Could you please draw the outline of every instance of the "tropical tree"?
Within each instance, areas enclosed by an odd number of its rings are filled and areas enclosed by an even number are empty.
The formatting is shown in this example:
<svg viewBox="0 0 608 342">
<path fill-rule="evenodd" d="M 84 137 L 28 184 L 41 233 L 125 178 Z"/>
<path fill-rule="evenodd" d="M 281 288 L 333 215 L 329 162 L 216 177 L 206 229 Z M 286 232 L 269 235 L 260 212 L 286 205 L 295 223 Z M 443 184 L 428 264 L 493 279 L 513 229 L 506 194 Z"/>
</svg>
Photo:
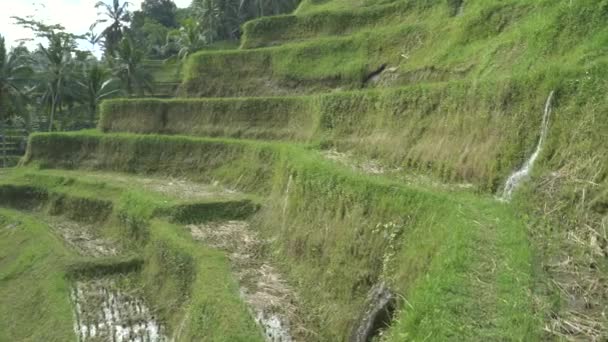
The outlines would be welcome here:
<svg viewBox="0 0 608 342">
<path fill-rule="evenodd" d="M 166 52 L 164 48 L 167 42 L 167 38 L 171 30 L 167 27 L 151 19 L 146 19 L 144 25 L 140 29 L 139 35 L 143 37 L 144 43 L 139 42 L 138 46 L 145 49 L 148 56 L 152 58 L 156 58 L 160 59 L 166 57 Z"/>
<path fill-rule="evenodd" d="M 91 50 L 95 50 L 95 47 L 100 43 L 103 36 L 102 34 L 95 33 L 95 29 L 98 23 L 94 23 L 89 27 L 89 31 L 83 35 L 85 39 L 91 46 Z"/>
<path fill-rule="evenodd" d="M 195 19 L 199 21 L 202 36 L 206 44 L 210 44 L 219 38 L 221 38 L 220 33 L 222 26 L 223 13 L 220 1 L 216 0 L 195 0 L 192 4 L 192 9 L 194 13 Z"/>
<path fill-rule="evenodd" d="M 0 135 L 2 144 L 3 164 L 4 168 L 7 164 L 6 151 L 7 153 L 5 125 L 10 117 L 15 118 L 17 113 L 23 109 L 22 101 L 23 95 L 22 91 L 24 83 L 24 79 L 30 72 L 26 59 L 23 54 L 19 53 L 20 49 L 14 49 L 10 52 L 7 52 L 4 37 L 0 36 Z"/>
<path fill-rule="evenodd" d="M 60 109 L 65 97 L 69 96 L 73 89 L 69 79 L 73 77 L 74 65 L 72 53 L 76 47 L 76 43 L 70 35 L 58 34 L 54 34 L 49 37 L 49 44 L 46 48 L 40 43 L 38 53 L 38 78 L 43 91 L 42 102 L 47 104 L 50 108 L 49 123 L 49 131 L 53 131 L 57 110 Z"/>
<path fill-rule="evenodd" d="M 176 28 L 178 25 L 176 17 L 176 13 L 177 7 L 172 0 L 144 0 L 141 6 L 143 14 L 146 18 L 149 18 L 168 28 Z"/>
<path fill-rule="evenodd" d="M 102 35 L 104 38 L 104 44 L 106 56 L 113 56 L 124 35 L 123 31 L 130 19 L 130 15 L 128 10 L 129 2 L 125 2 L 121 4 L 119 0 L 114 0 L 110 3 L 105 3 L 103 0 L 96 3 L 95 7 L 104 11 L 103 13 L 104 19 L 100 19 L 96 22 L 101 24 L 109 23 L 109 25 L 103 30 Z"/>
<path fill-rule="evenodd" d="M 42 93 L 41 102 L 47 105 L 50 111 L 49 116 L 49 125 L 48 130 L 52 131 L 54 126 L 57 110 L 61 108 L 62 101 L 69 93 L 71 89 L 68 80 L 73 75 L 73 54 L 76 50 L 76 39 L 82 39 L 83 37 L 66 32 L 64 27 L 60 25 L 48 25 L 38 21 L 20 18 L 21 17 L 13 17 L 19 25 L 32 30 L 36 37 L 47 39 L 47 44 L 46 48 L 43 44 L 38 44 L 38 49 L 35 54 L 35 62 L 33 67 L 36 72 L 38 91 Z"/>
<path fill-rule="evenodd" d="M 246 21 L 262 16 L 275 15 L 289 12 L 296 8 L 300 0 L 193 0 L 191 7 L 194 18 L 200 22 L 200 28 L 207 44 L 209 44 L 217 40 L 234 40 L 239 38 L 241 25 Z"/>
<path fill-rule="evenodd" d="M 248 18 L 275 15 L 292 11 L 298 4 L 300 0 L 240 0 L 240 11 L 241 15 Z"/>
<path fill-rule="evenodd" d="M 4 38 L 0 35 L 0 120 L 4 120 L 9 116 L 22 108 L 23 90 L 27 79 L 31 73 L 31 69 L 26 55 L 22 53 L 23 49 L 14 49 L 10 52 L 7 51 Z"/>
<path fill-rule="evenodd" d="M 95 58 L 90 58 L 81 63 L 81 72 L 76 82 L 80 89 L 80 98 L 86 105 L 90 122 L 93 123 L 97 112 L 97 108 L 100 101 L 109 97 L 119 92 L 114 83 L 110 70 L 106 68 Z"/>
<path fill-rule="evenodd" d="M 129 37 L 125 37 L 121 41 L 113 57 L 110 61 L 111 68 L 115 77 L 120 80 L 123 88 L 128 95 L 132 95 L 136 93 L 143 96 L 145 90 L 151 90 L 152 76 L 145 68 L 143 64 L 145 55 L 144 51 L 138 48 Z"/>
<path fill-rule="evenodd" d="M 192 18 L 188 18 L 183 21 L 180 29 L 170 32 L 168 39 L 168 45 L 175 47 L 178 52 L 177 54 L 177 58 L 184 61 L 190 54 L 202 48 L 206 43 L 205 38 L 200 29 L 200 25 L 198 21 Z"/>
</svg>

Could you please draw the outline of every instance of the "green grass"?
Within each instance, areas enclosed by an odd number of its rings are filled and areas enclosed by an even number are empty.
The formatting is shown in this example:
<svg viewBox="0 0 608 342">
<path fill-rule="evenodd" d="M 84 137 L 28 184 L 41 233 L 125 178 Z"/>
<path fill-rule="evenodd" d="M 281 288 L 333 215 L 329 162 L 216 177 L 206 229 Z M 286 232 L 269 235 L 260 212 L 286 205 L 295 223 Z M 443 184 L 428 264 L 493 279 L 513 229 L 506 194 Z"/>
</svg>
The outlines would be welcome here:
<svg viewBox="0 0 608 342">
<path fill-rule="evenodd" d="M 194 242 L 187 231 L 181 226 L 167 224 L 161 221 L 154 221 L 150 227 L 151 239 L 144 252 L 147 265 L 142 274 L 145 286 L 144 290 L 154 305 L 167 317 L 178 317 L 171 322 L 173 327 L 179 327 L 184 321 L 183 328 L 177 340 L 216 341 L 263 341 L 259 329 L 249 315 L 246 307 L 240 298 L 238 285 L 230 273 L 230 263 L 224 253 Z"/>
<path fill-rule="evenodd" d="M 155 83 L 172 83 L 179 82 L 180 78 L 181 68 L 181 64 L 178 62 L 167 62 L 159 60 L 149 60 L 144 62 L 145 66 L 152 75 L 152 77 Z"/>
<path fill-rule="evenodd" d="M 525 341 L 538 340 L 540 335 L 541 316 L 532 309 L 532 285 L 535 280 L 532 275 L 532 254 L 525 227 L 511 208 L 498 204 L 490 198 L 482 199 L 459 196 L 461 208 L 444 221 L 446 231 L 438 231 L 428 240 L 417 241 L 418 235 L 413 236 L 397 260 L 398 264 L 423 257 L 431 246 L 438 248 L 437 255 L 430 263 L 427 277 L 413 284 L 412 296 L 405 298 L 408 302 L 393 328 L 389 331 L 387 340 L 453 340 L 482 341 L 507 339 Z M 407 279 L 409 270 L 400 270 L 399 274 Z M 453 295 L 445 296 L 446 292 Z"/>
<path fill-rule="evenodd" d="M 310 102 L 300 98 L 283 97 L 279 98 L 205 99 L 183 99 L 161 100 L 146 99 L 105 101 L 102 105 L 99 127 L 103 132 L 117 132 L 177 134 L 250 138 L 263 138 L 304 140 L 309 139 L 313 129 L 311 120 L 313 111 Z"/>
<path fill-rule="evenodd" d="M 126 175 L 111 175 L 78 171 L 37 170 L 30 168 L 23 168 L 4 173 L 0 193 L 3 205 L 11 205 L 23 210 L 35 210 L 36 215 L 42 219 L 47 215 L 60 215 L 86 223 L 95 223 L 99 234 L 129 250 L 129 255 L 107 258 L 81 258 L 67 251 L 60 239 L 52 234 L 50 228 L 42 225 L 34 225 L 41 237 L 38 245 L 18 251 L 7 247 L 6 254 L 1 257 L 3 286 L 0 291 L 7 291 L 7 311 L 30 301 L 16 293 L 8 293 L 29 282 L 35 285 L 34 276 L 40 281 L 40 286 L 62 286 L 64 299 L 70 309 L 67 279 L 96 276 L 112 276 L 117 273 L 139 272 L 134 284 L 142 289 L 146 297 L 168 325 L 172 333 L 182 339 L 208 341 L 260 341 L 261 334 L 239 297 L 237 284 L 231 274 L 229 261 L 222 252 L 207 248 L 193 241 L 182 227 L 166 222 L 196 223 L 215 220 L 245 219 L 258 209 L 251 201 L 242 197 L 212 199 L 197 201 L 185 201 L 144 188 Z M 26 240 L 17 235 L 29 225 L 28 214 L 10 211 L 11 216 L 3 221 L 2 234 L 10 238 L 2 241 L 23 248 Z M 100 196 L 110 203 L 111 214 L 101 218 L 95 207 L 82 208 L 83 204 L 98 201 Z M 59 194 L 62 202 L 71 201 L 81 205 L 55 212 Z M 30 268 L 50 275 L 44 278 L 36 274 L 21 280 L 21 273 L 27 273 Z M 68 315 L 55 317 L 68 326 L 67 334 L 71 335 L 71 310 Z M 45 334 L 45 328 L 24 329 L 21 325 L 15 325 L 17 332 L 33 331 L 37 334 Z M 34 295 L 32 299 L 40 301 L 40 305 L 56 305 L 41 295 Z M 47 251 L 58 246 L 65 255 L 56 256 Z M 3 313 L 2 322 L 12 322 L 8 313 Z M 5 228 L 15 220 L 19 223 L 15 229 Z M 27 205 L 33 196 L 37 199 L 35 204 Z M 11 282 L 14 277 L 21 282 L 16 285 Z M 29 321 L 21 316 L 17 316 L 25 324 Z M 52 325 L 55 321 L 43 316 Z M 47 235 L 52 237 L 53 244 L 48 241 Z M 29 310 L 30 306 L 25 306 L 22 311 Z"/>
<path fill-rule="evenodd" d="M 65 277 L 64 266 L 75 256 L 65 246 L 59 238 L 51 233 L 48 227 L 42 221 L 14 210 L 0 209 L 0 341 L 73 341 L 72 311 L 69 296 L 69 284 Z"/>
<path fill-rule="evenodd" d="M 87 172 L 47 170 L 38 170 L 31 168 L 14 169 L 0 181 L 0 198 L 9 206 L 27 210 L 38 209 L 51 215 L 62 215 L 79 222 L 102 224 L 109 220 L 114 212 L 118 215 L 118 219 L 128 226 L 133 223 L 133 229 L 138 229 L 136 222 L 144 224 L 152 218 L 163 218 L 171 222 L 188 223 L 197 223 L 215 220 L 245 219 L 258 209 L 257 199 L 251 196 L 221 193 L 219 188 L 210 186 L 205 188 L 211 195 L 207 197 L 195 198 L 179 198 L 179 192 L 171 193 L 163 192 L 150 185 L 151 181 L 143 182 L 129 176 L 117 174 L 103 174 Z M 170 180 L 156 179 L 155 182 L 166 188 Z"/>
<path fill-rule="evenodd" d="M 200 135 L 239 138 L 276 139 L 305 142 L 352 151 L 364 157 L 377 159 L 395 168 L 431 175 L 445 182 L 473 183 L 482 190 L 494 192 L 499 189 L 508 175 L 522 164 L 536 146 L 546 98 L 552 89 L 556 91 L 548 141 L 545 148 L 560 154 L 547 153 L 553 165 L 566 163 L 589 149 L 605 151 L 608 147 L 602 139 L 593 139 L 593 146 L 572 144 L 562 149 L 562 142 L 576 140 L 583 136 L 599 137 L 605 126 L 592 124 L 606 101 L 594 92 L 608 88 L 599 67 L 592 70 L 593 77 L 573 84 L 568 80 L 581 73 L 557 70 L 549 77 L 544 74 L 531 74 L 521 78 L 510 78 L 493 81 L 458 81 L 379 90 L 358 91 L 299 97 L 155 100 L 119 100 L 103 103 L 100 129 L 109 132 Z"/>
<path fill-rule="evenodd" d="M 384 64 L 393 64 L 399 61 L 402 47 L 415 43 L 425 35 L 424 29 L 414 25 L 400 25 L 375 31 L 360 32 L 353 36 L 320 38 L 315 40 L 290 44 L 282 46 L 257 49 L 204 52 L 195 53 L 187 61 L 184 67 L 184 75 L 181 94 L 192 97 L 262 96 L 305 94 L 316 93 L 338 88 L 343 89 L 354 89 L 361 88 L 366 77 Z"/>
<path fill-rule="evenodd" d="M 595 118 L 605 105 L 607 65 L 604 54 L 608 32 L 601 23 L 605 12 L 603 3 L 584 1 L 574 3 L 546 1 L 467 2 L 461 15 L 453 16 L 446 0 L 417 3 L 405 1 L 379 4 L 352 10 L 370 11 L 387 6 L 404 6 L 403 23 L 396 26 L 365 28 L 348 36 L 326 37 L 270 48 L 197 54 L 189 60 L 183 88 L 192 95 L 215 96 L 241 96 L 306 94 L 339 90 L 334 93 L 300 98 L 303 108 L 310 108 L 308 117 L 295 114 L 304 128 L 299 136 L 288 124 L 264 126 L 263 122 L 282 123 L 282 109 L 274 111 L 265 98 L 263 108 L 247 98 L 226 101 L 230 106 L 203 111 L 193 107 L 187 115 L 169 115 L 166 119 L 183 118 L 191 123 L 179 132 L 172 129 L 169 133 L 252 138 L 306 140 L 355 152 L 366 157 L 379 159 L 392 166 L 433 176 L 447 182 L 472 182 L 484 191 L 497 191 L 510 172 L 518 167 L 532 151 L 536 142 L 544 102 L 550 91 L 555 90 L 557 95 L 546 154 L 548 167 L 555 169 L 597 149 L 605 156 L 606 146 L 600 137 L 605 124 Z M 344 91 L 360 88 L 365 75 L 384 63 L 395 70 L 381 77 L 374 90 Z M 296 12 L 296 17 L 336 15 L 342 11 L 344 3 L 330 1 L 313 5 L 328 9 L 317 13 Z M 121 125 L 131 112 L 138 113 L 139 109 L 128 110 L 126 106 L 109 122 L 116 122 L 116 131 L 140 131 L 139 127 L 131 122 Z M 188 129 L 198 122 L 208 122 L 224 114 L 229 124 L 206 124 L 200 129 Z M 253 104 L 246 113 L 235 112 L 230 108 L 244 102 Z M 606 163 L 599 162 L 599 179 L 606 173 Z M 161 129 L 142 129 L 147 132 L 168 133 Z M 206 107 L 207 103 L 203 100 L 197 103 Z"/>
<path fill-rule="evenodd" d="M 182 63 L 179 61 L 148 60 L 144 62 L 144 67 L 150 74 L 152 79 L 151 92 L 146 96 L 161 97 L 171 97 L 175 95 L 182 77 Z"/>
<path fill-rule="evenodd" d="M 335 23 L 323 17 L 338 16 L 338 11 L 296 16 L 297 20 L 287 19 L 296 26 L 292 30 L 314 38 L 300 43 L 296 36 L 287 36 L 285 41 L 297 41 L 276 47 L 249 50 L 204 52 L 193 55 L 185 65 L 183 93 L 192 96 L 251 96 L 314 93 L 337 89 L 356 89 L 362 87 L 364 78 L 384 63 L 393 69 L 374 87 L 391 87 L 420 82 L 433 82 L 466 78 L 472 80 L 496 80 L 513 76 L 520 78 L 531 73 L 550 75 L 559 69 L 582 71 L 604 61 L 608 31 L 602 23 L 604 19 L 604 4 L 591 0 L 575 2 L 563 1 L 475 1 L 467 2 L 461 15 L 454 16 L 448 2 L 436 0 L 427 2 L 404 1 L 370 7 L 365 11 L 380 10 L 385 6 L 398 6 L 399 10 L 394 11 L 398 24 L 387 21 L 371 28 L 344 14 L 343 22 Z M 345 36 L 331 36 L 323 33 L 335 26 L 345 30 L 348 26 L 361 27 Z M 298 24 L 308 28 L 308 19 L 316 25 L 310 29 L 299 29 Z M 278 38 L 269 36 L 270 43 Z"/>
<path fill-rule="evenodd" d="M 584 299 L 583 312 L 605 329 L 606 291 L 597 285 L 606 282 L 605 231 L 608 202 L 607 77 L 608 8 L 605 1 L 496 0 L 449 1 L 304 0 L 294 15 L 260 19 L 245 25 L 241 50 L 230 48 L 195 53 L 184 66 L 182 92 L 185 96 L 243 96 L 229 99 L 119 100 L 104 103 L 100 131 L 32 135 L 24 163 L 41 167 L 8 179 L 0 194 L 11 199 L 23 190 L 35 198 L 20 210 L 36 204 L 37 188 L 47 189 L 46 201 L 60 195 L 82 199 L 106 196 L 113 204 L 108 233 L 121 238 L 147 261 L 141 272 L 143 290 L 175 330 L 184 323 L 183 339 L 225 341 L 260 338 L 239 299 L 225 255 L 193 243 L 184 231 L 164 220 L 186 223 L 226 217 L 222 213 L 234 210 L 244 217 L 254 212 L 252 227 L 271 242 L 266 251 L 298 291 L 304 321 L 324 342 L 345 340 L 361 310 L 368 290 L 379 281 L 386 281 L 400 297 L 396 321 L 383 337 L 385 341 L 422 340 L 539 340 L 555 338 L 541 330 L 570 313 Z M 189 203 L 139 189 L 140 185 L 101 180 L 102 171 L 189 178 L 196 181 L 220 183 L 264 198 L 262 207 L 239 201 Z M 322 158 L 317 147 L 354 151 L 358 158 L 375 158 L 406 175 L 413 171 L 447 182 L 473 182 L 478 193 L 443 191 L 380 176 L 363 175 Z M 499 203 L 492 198 L 507 176 L 529 156 L 537 141 L 544 102 L 550 91 L 556 91 L 548 136 L 530 182 L 518 194 L 513 205 Z M 388 68 L 376 81 L 363 83 L 369 74 L 385 63 Z M 567 259 L 575 272 L 554 267 Z M 198 215 L 201 208 L 221 215 Z M 233 138 L 267 139 L 276 141 L 237 140 Z"/>
<path fill-rule="evenodd" d="M 322 11 L 342 11 L 354 8 L 362 8 L 381 5 L 387 3 L 393 3 L 399 0 L 384 0 L 380 1 L 368 0 L 303 0 L 295 13 L 299 14 L 312 13 Z"/>
<path fill-rule="evenodd" d="M 359 314 L 367 290 L 380 279 L 388 280 L 401 296 L 415 302 L 418 311 L 411 313 L 406 304 L 402 303 L 394 340 L 398 340 L 404 324 L 415 338 L 423 338 L 431 331 L 439 339 L 451 339 L 519 336 L 523 339 L 534 339 L 538 333 L 534 325 L 538 318 L 531 305 L 531 260 L 524 224 L 507 208 L 490 198 L 478 198 L 471 194 L 446 194 L 403 185 L 383 178 L 360 175 L 321 158 L 317 152 L 298 145 L 253 141 L 119 134 L 87 133 L 35 135 L 30 142 L 29 162 L 52 168 L 64 167 L 160 174 L 196 178 L 202 176 L 223 181 L 226 185 L 253 192 L 266 197 L 261 211 L 255 216 L 254 225 L 263 235 L 274 240 L 272 249 L 277 263 L 300 292 L 306 321 L 320 334 L 320 340 L 340 340 L 349 334 L 350 325 Z M 56 160 L 54 152 L 60 147 L 79 146 L 79 151 L 71 151 L 69 159 Z M 489 285 L 486 293 L 477 293 L 477 278 L 467 275 L 476 275 Z M 179 165 L 180 168 L 157 167 L 158 160 L 153 156 L 162 156 L 166 165 Z M 504 268 L 495 270 L 488 266 L 488 258 Z M 446 322 L 469 329 L 454 330 Z M 442 320 L 434 320 L 438 309 L 442 312 Z M 292 177 L 290 189 L 285 188 Z"/>
<path fill-rule="evenodd" d="M 411 1 L 395 1 L 388 3 L 383 3 L 370 7 L 349 6 L 340 10 L 322 10 L 311 12 L 299 11 L 295 14 L 263 17 L 245 23 L 243 27 L 243 35 L 241 39 L 241 49 L 247 49 L 279 45 L 297 41 L 317 39 L 324 37 L 349 35 L 365 30 L 377 29 L 387 26 L 399 25 L 403 22 L 408 20 L 411 10 L 416 7 L 416 3 Z"/>
</svg>

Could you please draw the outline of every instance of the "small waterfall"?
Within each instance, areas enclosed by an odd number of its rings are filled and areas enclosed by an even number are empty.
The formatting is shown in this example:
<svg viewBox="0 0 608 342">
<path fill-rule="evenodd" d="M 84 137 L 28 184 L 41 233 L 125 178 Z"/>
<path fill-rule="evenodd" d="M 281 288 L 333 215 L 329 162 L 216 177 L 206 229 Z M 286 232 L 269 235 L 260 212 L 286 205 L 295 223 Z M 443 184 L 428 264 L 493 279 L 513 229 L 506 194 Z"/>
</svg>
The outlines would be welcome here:
<svg viewBox="0 0 608 342">
<path fill-rule="evenodd" d="M 500 198 L 503 201 L 508 201 L 511 199 L 513 191 L 518 187 L 520 183 L 528 177 L 532 167 L 540 153 L 548 131 L 550 114 L 551 112 L 551 107 L 554 95 L 554 91 L 551 92 L 546 102 L 543 119 L 542 121 L 540 137 L 536 148 L 534 152 L 521 168 L 510 176 L 506 182 L 504 188 L 502 195 Z"/>
</svg>

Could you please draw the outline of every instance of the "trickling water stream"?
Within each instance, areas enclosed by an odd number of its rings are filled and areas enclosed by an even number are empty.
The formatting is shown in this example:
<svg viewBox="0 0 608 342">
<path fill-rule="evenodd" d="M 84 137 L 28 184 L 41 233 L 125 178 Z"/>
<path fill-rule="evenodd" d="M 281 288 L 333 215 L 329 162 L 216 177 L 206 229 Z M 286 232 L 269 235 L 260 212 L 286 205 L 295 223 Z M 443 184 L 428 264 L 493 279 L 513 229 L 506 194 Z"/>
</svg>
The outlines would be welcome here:
<svg viewBox="0 0 608 342">
<path fill-rule="evenodd" d="M 546 137 L 548 131 L 552 100 L 553 100 L 554 92 L 552 90 L 546 102 L 545 107 L 541 128 L 541 134 L 536 148 L 534 152 L 521 168 L 510 176 L 506 182 L 500 200 L 505 201 L 510 201 L 514 190 L 520 185 L 520 183 L 528 177 L 532 167 L 539 155 Z"/>
</svg>

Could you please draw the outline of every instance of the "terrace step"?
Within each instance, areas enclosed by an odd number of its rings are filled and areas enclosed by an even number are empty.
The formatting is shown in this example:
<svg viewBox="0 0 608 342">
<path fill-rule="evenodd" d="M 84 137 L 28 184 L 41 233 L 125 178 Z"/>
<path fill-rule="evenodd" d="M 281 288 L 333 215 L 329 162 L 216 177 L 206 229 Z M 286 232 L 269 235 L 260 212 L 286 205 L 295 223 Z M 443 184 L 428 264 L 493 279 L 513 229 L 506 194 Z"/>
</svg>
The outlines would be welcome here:
<svg viewBox="0 0 608 342">
<path fill-rule="evenodd" d="M 376 27 L 384 27 L 398 24 L 407 20 L 409 15 L 413 13 L 414 2 L 404 2 L 400 1 L 387 4 L 377 5 L 373 7 L 354 7 L 338 11 L 325 10 L 308 12 L 296 12 L 295 14 L 264 17 L 249 21 L 243 25 L 243 35 L 241 39 L 241 49 L 248 49 L 286 44 L 299 41 L 317 39 L 323 37 L 349 35 Z"/>
<path fill-rule="evenodd" d="M 508 333 L 527 337 L 528 325 L 511 325 L 513 321 L 532 323 L 529 293 L 530 275 L 525 226 L 502 204 L 488 197 L 481 198 L 466 192 L 451 193 L 429 188 L 411 186 L 379 176 L 371 176 L 353 171 L 326 160 L 318 152 L 301 145 L 270 142 L 87 132 L 32 135 L 28 162 L 55 168 L 135 172 L 145 179 L 147 174 L 174 175 L 221 180 L 223 184 L 265 196 L 265 205 L 255 217 L 255 227 L 268 241 L 268 249 L 277 255 L 278 267 L 302 298 L 306 306 L 302 316 L 317 325 L 320 340 L 340 340 L 365 307 L 365 296 L 375 280 L 387 273 L 397 295 L 407 297 L 416 310 L 403 306 L 396 312 L 399 332 L 407 329 L 410 322 L 402 319 L 411 315 L 430 317 L 437 312 L 446 313 L 443 319 L 476 328 L 456 333 L 463 338 Z M 72 187 L 84 190 L 103 180 L 102 176 L 86 171 Z M 454 331 L 431 319 L 433 331 L 443 337 L 454 336 Z M 106 187 L 135 183 L 135 179 L 112 176 Z M 45 171 L 53 182 L 63 170 Z M 480 295 L 477 278 L 462 275 L 477 275 L 486 285 Z M 127 202 L 134 206 L 143 197 L 131 196 Z M 328 321 L 314 321 L 319 313 L 332 319 Z M 391 250 L 389 236 L 395 236 L 395 249 Z M 497 271 L 492 271 L 490 259 L 495 262 Z M 57 154 L 57 146 L 63 146 L 62 155 Z M 213 222 L 232 220 L 226 216 Z M 507 304 L 498 298 L 510 298 Z M 207 231 L 215 232 L 212 223 Z M 433 284 L 446 284 L 440 288 Z"/>
<path fill-rule="evenodd" d="M 256 212 L 260 206 L 249 196 L 217 186 L 196 183 L 181 179 L 152 177 L 135 177 L 123 174 L 75 171 L 57 171 L 49 170 L 39 171 L 22 169 L 6 174 L 0 181 L 0 205 L 9 206 L 27 204 L 25 208 L 37 210 L 41 209 L 53 215 L 67 215 L 70 219 L 86 222 L 104 222 L 112 211 L 122 200 L 141 201 L 151 208 L 150 217 L 164 218 L 172 222 L 189 224 L 221 219 L 244 219 Z"/>
<path fill-rule="evenodd" d="M 274 47 L 241 50 L 203 51 L 193 54 L 184 65 L 183 82 L 179 95 L 190 97 L 227 97 L 252 96 L 301 95 L 349 89 L 359 89 L 363 87 L 387 87 L 412 83 L 412 68 L 398 68 L 404 61 L 402 54 L 403 46 L 418 46 L 428 33 L 422 26 L 402 24 L 379 31 L 370 30 L 360 32 L 351 36 L 322 38 L 304 42 L 297 42 Z M 457 72 L 443 72 L 439 71 L 428 76 L 437 80 L 443 80 L 463 76 Z M 386 69 L 398 74 L 390 77 L 383 82 L 378 82 L 377 78 L 370 79 L 377 71 Z"/>
</svg>

